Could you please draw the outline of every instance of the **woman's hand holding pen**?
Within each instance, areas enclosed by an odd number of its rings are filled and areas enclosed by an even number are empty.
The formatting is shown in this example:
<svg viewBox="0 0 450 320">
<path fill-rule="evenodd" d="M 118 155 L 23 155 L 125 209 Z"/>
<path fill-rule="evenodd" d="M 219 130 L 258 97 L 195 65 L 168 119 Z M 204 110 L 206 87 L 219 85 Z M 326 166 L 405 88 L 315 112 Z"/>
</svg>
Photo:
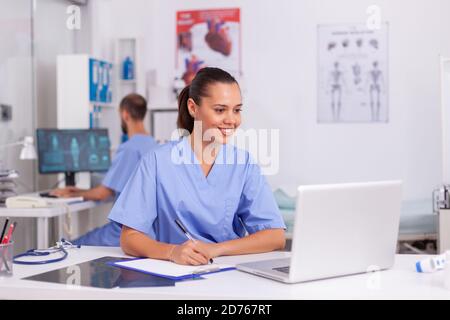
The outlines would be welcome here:
<svg viewBox="0 0 450 320">
<path fill-rule="evenodd" d="M 197 240 L 196 241 L 188 240 L 182 244 L 174 246 L 171 250 L 169 256 L 169 260 L 179 264 L 188 265 L 204 265 L 208 264 L 209 260 L 214 257 L 213 252 L 209 246 L 210 245 Z"/>
<path fill-rule="evenodd" d="M 222 255 L 221 250 L 221 244 L 219 243 L 208 243 L 197 240 L 195 242 L 195 249 L 203 253 L 208 259 L 209 261 L 211 258 L 211 263 L 213 262 L 212 259 Z"/>
</svg>

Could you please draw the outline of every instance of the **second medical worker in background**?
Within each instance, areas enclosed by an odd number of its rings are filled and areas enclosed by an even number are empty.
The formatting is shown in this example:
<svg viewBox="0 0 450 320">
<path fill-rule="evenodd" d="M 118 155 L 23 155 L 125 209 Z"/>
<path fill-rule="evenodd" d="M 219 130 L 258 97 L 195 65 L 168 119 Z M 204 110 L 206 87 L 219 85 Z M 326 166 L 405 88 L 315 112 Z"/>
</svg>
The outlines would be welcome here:
<svg viewBox="0 0 450 320">
<path fill-rule="evenodd" d="M 144 128 L 144 120 L 147 110 L 147 103 L 144 97 L 137 94 L 129 94 L 123 98 L 120 103 L 119 110 L 121 121 L 121 125 L 123 133 L 127 134 L 129 139 L 120 145 L 116 153 L 110 168 L 102 182 L 99 186 L 86 190 L 81 189 L 74 187 L 68 187 L 52 191 L 51 194 L 61 197 L 82 197 L 86 200 L 93 200 L 98 201 L 105 200 L 113 196 L 117 198 L 143 155 L 159 145 L 154 140 Z M 103 226 L 97 228 L 78 238 L 71 242 L 77 245 L 102 246 L 120 246 L 120 240 L 121 226 L 114 222 L 110 222 Z"/>
<path fill-rule="evenodd" d="M 219 256 L 266 252 L 283 248 L 285 244 L 284 224 L 271 190 L 259 167 L 247 152 L 227 143 L 240 124 L 242 103 L 239 85 L 231 75 L 220 69 L 207 67 L 199 71 L 190 85 L 180 93 L 178 127 L 184 130 L 185 136 L 155 149 L 144 156 L 111 211 L 109 218 L 123 225 L 121 246 L 125 253 L 136 256 L 167 260 L 180 264 L 196 265 L 207 264 L 210 259 Z M 187 241 L 188 232 L 193 239 Z"/>
</svg>

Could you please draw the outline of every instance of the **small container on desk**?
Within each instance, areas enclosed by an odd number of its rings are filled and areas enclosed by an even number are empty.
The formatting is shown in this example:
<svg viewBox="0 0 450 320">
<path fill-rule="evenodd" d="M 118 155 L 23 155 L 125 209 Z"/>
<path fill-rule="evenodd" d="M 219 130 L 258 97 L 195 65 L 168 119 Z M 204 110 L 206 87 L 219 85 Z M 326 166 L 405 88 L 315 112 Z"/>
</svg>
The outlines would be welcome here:
<svg viewBox="0 0 450 320">
<path fill-rule="evenodd" d="M 12 241 L 4 244 L 0 244 L 0 279 L 4 277 L 9 277 L 13 275 L 13 264 L 14 246 L 14 242 Z"/>
</svg>

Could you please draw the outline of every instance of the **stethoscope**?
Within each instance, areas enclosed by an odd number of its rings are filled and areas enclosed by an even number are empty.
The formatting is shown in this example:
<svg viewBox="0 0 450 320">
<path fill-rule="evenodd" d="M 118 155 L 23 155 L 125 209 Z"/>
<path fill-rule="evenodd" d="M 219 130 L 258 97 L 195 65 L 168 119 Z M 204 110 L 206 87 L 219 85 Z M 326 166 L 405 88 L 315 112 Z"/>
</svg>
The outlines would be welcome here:
<svg viewBox="0 0 450 320">
<path fill-rule="evenodd" d="M 17 264 L 26 265 L 37 265 L 53 263 L 59 262 L 67 258 L 68 254 L 67 250 L 74 248 L 81 248 L 81 245 L 74 245 L 70 242 L 62 238 L 61 241 L 56 242 L 56 246 L 46 249 L 31 249 L 23 253 L 16 255 L 13 259 L 13 263 Z M 57 253 L 61 253 L 62 255 L 56 258 L 44 260 L 37 260 L 29 261 L 19 260 L 20 258 L 25 257 L 41 257 L 48 256 L 52 254 L 56 254 Z"/>
</svg>

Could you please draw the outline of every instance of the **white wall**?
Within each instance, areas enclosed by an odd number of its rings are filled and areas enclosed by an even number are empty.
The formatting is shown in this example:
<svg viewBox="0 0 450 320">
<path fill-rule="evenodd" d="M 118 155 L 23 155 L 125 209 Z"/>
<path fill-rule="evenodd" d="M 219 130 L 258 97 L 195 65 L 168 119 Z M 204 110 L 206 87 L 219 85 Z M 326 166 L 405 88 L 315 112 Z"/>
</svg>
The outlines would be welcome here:
<svg viewBox="0 0 450 320">
<path fill-rule="evenodd" d="M 366 8 L 374 2 L 370 0 L 248 0 L 244 1 L 160 0 L 103 0 L 99 10 L 93 15 L 100 21 L 108 21 L 97 35 L 93 48 L 107 55 L 112 38 L 124 36 L 144 36 L 146 43 L 146 70 L 156 69 L 158 86 L 169 87 L 175 74 L 175 12 L 179 10 L 240 7 L 242 20 L 244 93 L 244 128 L 280 128 L 280 173 L 268 178 L 273 187 L 283 185 L 292 188 L 298 184 L 358 181 L 401 178 L 405 181 L 404 199 L 430 198 L 432 189 L 441 182 L 441 153 L 439 89 L 439 54 L 450 55 L 450 20 L 445 16 L 450 10 L 449 0 L 379 0 L 375 3 L 381 7 L 383 21 L 389 22 L 390 108 L 388 124 L 316 124 L 317 38 L 316 28 L 318 24 L 339 23 L 364 23 L 367 19 Z"/>
<path fill-rule="evenodd" d="M 13 106 L 13 121 L 5 123 L 0 123 L 0 145 L 18 140 L 25 135 L 35 136 L 35 127 L 56 127 L 56 54 L 71 53 L 75 51 L 75 40 L 83 32 L 75 31 L 69 31 L 66 26 L 67 13 L 66 9 L 72 3 L 68 0 L 64 1 L 58 0 L 18 0 L 4 3 L 0 12 L 0 75 L 0 102 L 5 102 Z M 35 191 L 36 186 L 39 190 L 50 188 L 56 180 L 56 175 L 45 176 L 37 174 L 37 161 L 18 161 L 20 146 L 15 149 L 0 150 L 0 160 L 5 160 L 5 167 L 19 169 L 21 180 L 18 192 L 22 193 Z M 19 228 L 15 233 L 16 237 L 15 252 L 21 252 L 32 247 L 36 247 L 35 220 L 29 218 L 17 219 Z M 84 44 L 80 41 L 80 47 Z"/>
<path fill-rule="evenodd" d="M 6 6 L 2 3 L 0 14 L 0 103 L 4 103 L 12 106 L 12 120 L 7 122 L 0 122 L 0 146 L 17 141 L 25 136 L 34 135 L 33 81 L 32 64 L 31 19 L 32 9 L 30 0 L 9 1 Z M 0 160 L 3 164 L 4 168 L 15 169 L 19 171 L 20 177 L 17 181 L 17 193 L 31 192 L 34 187 L 34 168 L 35 162 L 31 160 L 18 160 L 21 149 L 18 145 L 17 147 L 5 149 L 0 148 Z M 18 226 L 15 235 L 15 253 L 20 252 L 32 246 L 35 235 L 33 225 L 29 219 L 16 219 Z M 0 217 L 0 223 L 4 223 L 4 218 Z M 28 239 L 20 235 L 28 234 Z"/>
<path fill-rule="evenodd" d="M 88 3 L 90 19 L 91 38 L 90 45 L 90 53 L 92 56 L 114 62 L 115 40 L 122 37 L 144 38 L 147 40 L 152 29 L 150 26 L 152 20 L 147 12 L 154 12 L 152 1 L 144 0 L 125 1 L 105 0 L 95 0 Z M 123 97 L 115 96 L 114 99 L 116 105 L 112 108 L 102 108 L 100 125 L 108 128 L 112 146 L 115 148 L 121 143 L 120 139 L 122 134 L 118 109 L 118 104 Z M 144 64 L 144 68 L 148 69 L 144 62 L 150 60 L 148 53 L 154 51 L 148 46 L 150 41 L 145 41 L 143 50 L 146 54 L 143 58 Z M 114 72 L 120 72 L 121 65 L 115 65 Z M 148 115 L 145 121 L 148 129 L 149 120 Z M 137 92 L 144 96 L 146 92 Z M 113 94 L 117 94 L 116 90 Z"/>
<path fill-rule="evenodd" d="M 0 103 L 6 104 L 12 106 L 12 121 L 0 122 L 0 146 L 5 144 L 12 143 L 17 141 L 26 135 L 33 135 L 32 77 L 31 40 L 31 2 L 28 0 L 20 0 L 12 3 L 8 6 L 8 10 L 0 10 Z M 22 183 L 29 189 L 33 189 L 33 161 L 18 161 L 20 150 L 20 146 L 12 148 L 4 149 L 0 147 L 0 162 L 3 162 L 3 166 L 7 168 L 19 170 Z M 23 192 L 24 187 L 20 186 L 19 190 Z"/>
<path fill-rule="evenodd" d="M 57 108 L 56 71 L 56 58 L 58 54 L 64 54 L 73 53 L 75 49 L 75 33 L 78 31 L 71 31 L 66 26 L 66 20 L 68 16 L 66 12 L 67 7 L 71 4 L 69 1 L 53 0 L 41 0 L 36 2 L 34 9 L 33 25 L 34 49 L 35 75 L 36 101 L 36 124 L 37 128 L 57 128 Z M 48 175 L 44 175 L 38 174 L 37 187 L 41 191 L 55 186 L 58 179 L 56 174 Z"/>
</svg>

